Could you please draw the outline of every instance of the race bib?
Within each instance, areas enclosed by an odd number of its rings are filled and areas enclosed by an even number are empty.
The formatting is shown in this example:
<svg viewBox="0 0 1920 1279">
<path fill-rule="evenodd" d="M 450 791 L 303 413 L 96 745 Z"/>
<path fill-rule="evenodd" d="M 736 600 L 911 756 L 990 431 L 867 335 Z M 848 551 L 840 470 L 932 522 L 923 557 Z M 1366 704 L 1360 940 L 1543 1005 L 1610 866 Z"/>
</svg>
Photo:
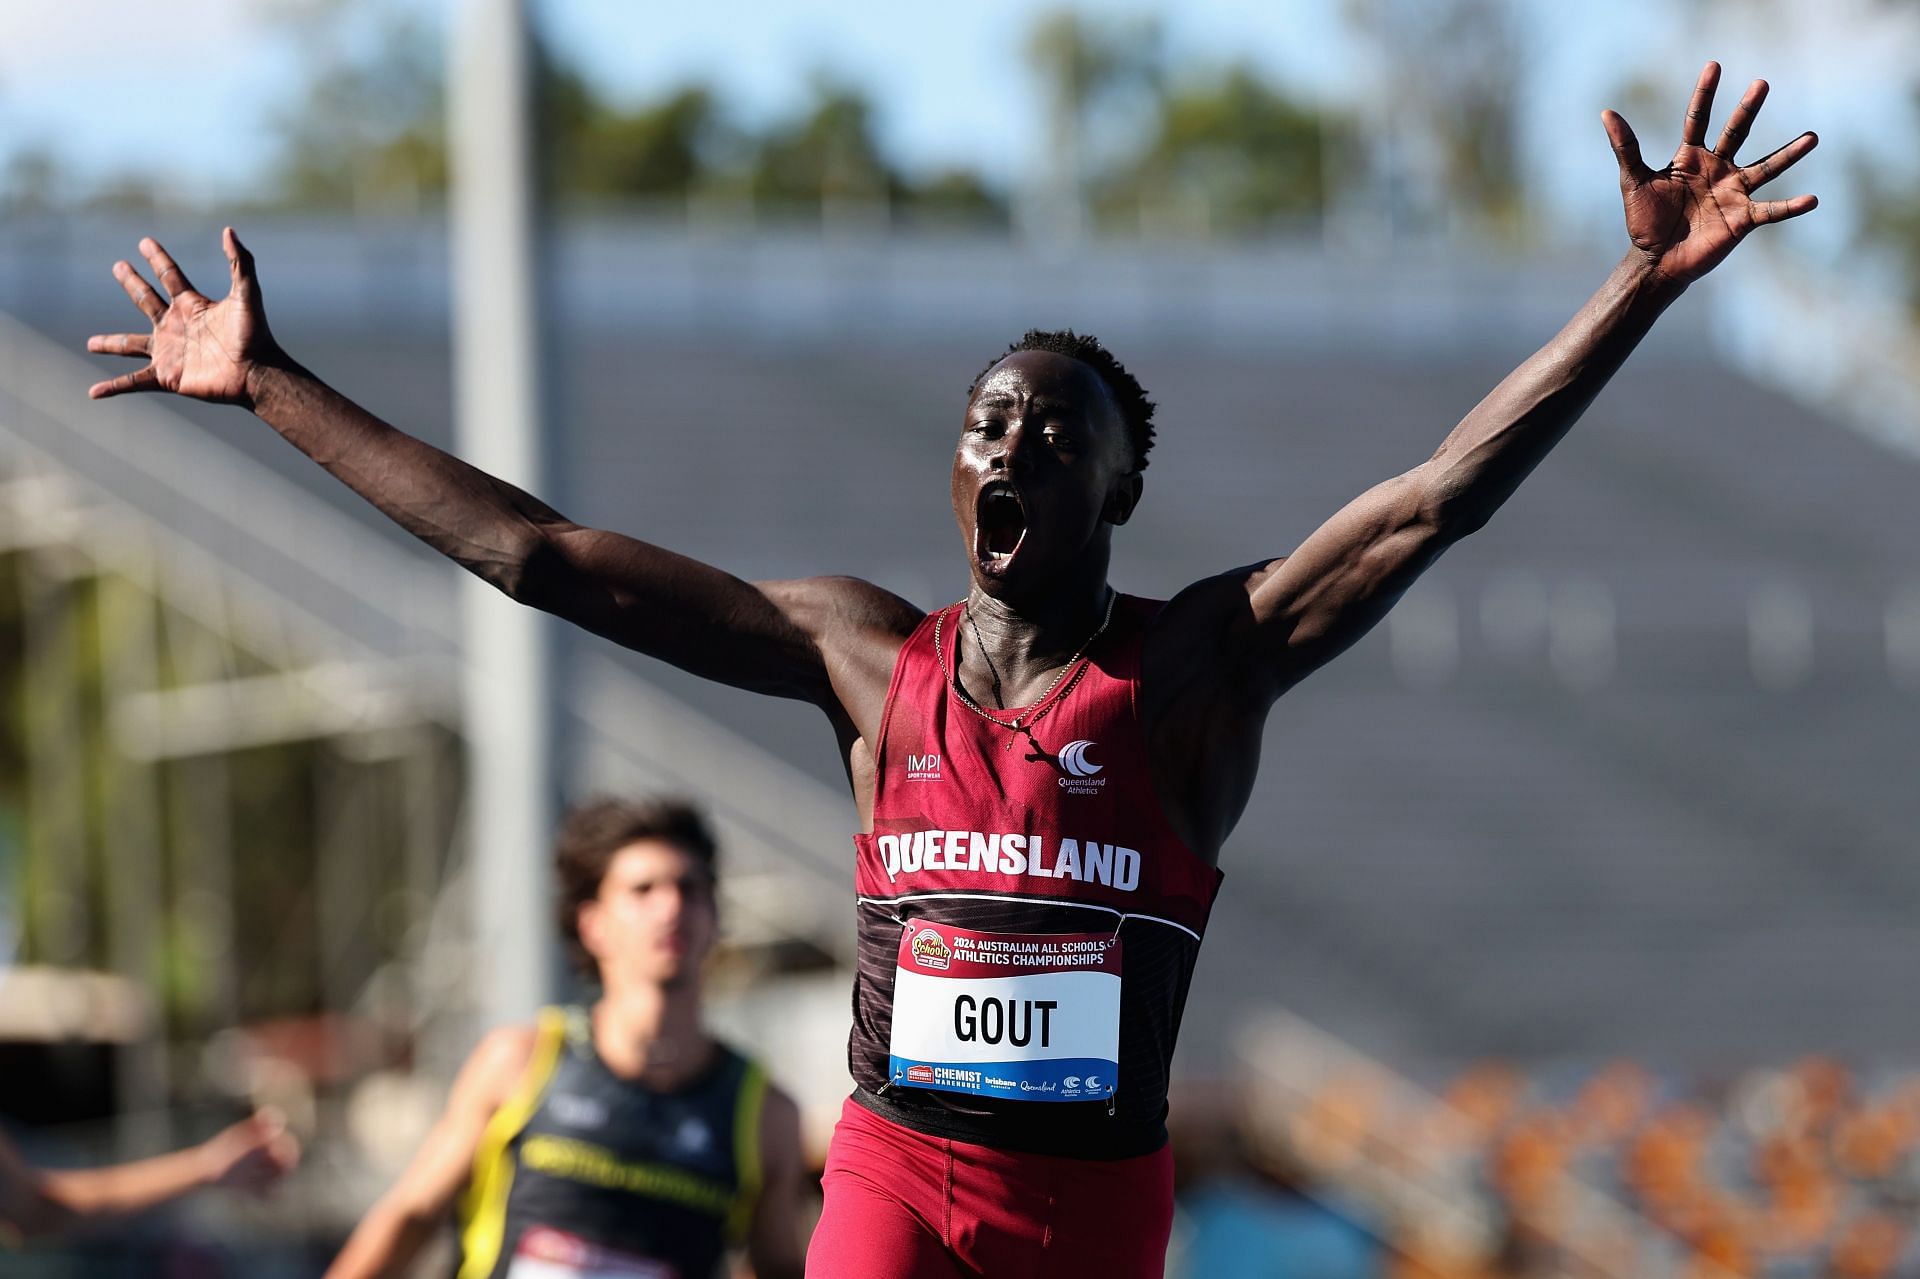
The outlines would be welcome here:
<svg viewBox="0 0 1920 1279">
<path fill-rule="evenodd" d="M 1109 934 L 1021 934 L 980 932 L 913 920 L 902 933 L 895 977 L 889 1074 L 895 1085 L 1040 1101 L 1082 1101 L 1112 1097 L 1117 1081 L 1121 985 L 1121 942 Z"/>
<path fill-rule="evenodd" d="M 672 1266 L 608 1249 L 563 1232 L 544 1227 L 530 1227 L 523 1235 L 506 1271 L 506 1279 L 679 1279 L 678 1271 Z"/>
</svg>

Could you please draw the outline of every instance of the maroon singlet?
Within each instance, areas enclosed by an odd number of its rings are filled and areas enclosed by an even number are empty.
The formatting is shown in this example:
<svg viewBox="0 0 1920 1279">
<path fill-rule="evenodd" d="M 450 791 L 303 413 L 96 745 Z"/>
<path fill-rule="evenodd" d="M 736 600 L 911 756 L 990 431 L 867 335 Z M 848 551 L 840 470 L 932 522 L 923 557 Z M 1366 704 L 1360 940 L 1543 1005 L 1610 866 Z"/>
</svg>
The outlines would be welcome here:
<svg viewBox="0 0 1920 1279">
<path fill-rule="evenodd" d="M 858 961 L 849 1059 L 858 1102 L 882 1117 L 936 1137 L 1044 1154 L 1122 1160 L 1163 1146 L 1169 1067 L 1194 964 L 1221 876 L 1171 831 L 1152 783 L 1138 706 L 1140 659 L 1146 628 L 1161 603 L 1121 596 L 1107 631 L 1043 701 L 1024 713 L 1036 739 L 988 721 L 962 704 L 949 682 L 965 611 L 958 604 L 926 617 L 897 658 L 877 744 L 872 834 L 857 835 Z"/>
</svg>

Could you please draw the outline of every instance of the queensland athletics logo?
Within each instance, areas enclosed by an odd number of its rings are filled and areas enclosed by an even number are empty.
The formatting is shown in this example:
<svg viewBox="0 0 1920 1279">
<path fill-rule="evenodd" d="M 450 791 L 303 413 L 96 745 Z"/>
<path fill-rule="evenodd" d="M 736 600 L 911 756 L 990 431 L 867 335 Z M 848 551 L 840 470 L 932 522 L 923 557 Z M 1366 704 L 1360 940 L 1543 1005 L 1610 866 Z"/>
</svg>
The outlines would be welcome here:
<svg viewBox="0 0 1920 1279">
<path fill-rule="evenodd" d="M 1078 795 L 1097 795 L 1106 783 L 1106 779 L 1098 776 L 1104 766 L 1090 759 L 1088 753 L 1098 745 L 1090 740 L 1075 740 L 1062 748 L 1057 756 L 1058 786 L 1067 793 Z"/>
<path fill-rule="evenodd" d="M 939 934 L 931 929 L 925 929 L 915 936 L 911 946 L 911 951 L 916 963 L 923 967 L 944 970 L 949 967 L 952 952 Z"/>
</svg>

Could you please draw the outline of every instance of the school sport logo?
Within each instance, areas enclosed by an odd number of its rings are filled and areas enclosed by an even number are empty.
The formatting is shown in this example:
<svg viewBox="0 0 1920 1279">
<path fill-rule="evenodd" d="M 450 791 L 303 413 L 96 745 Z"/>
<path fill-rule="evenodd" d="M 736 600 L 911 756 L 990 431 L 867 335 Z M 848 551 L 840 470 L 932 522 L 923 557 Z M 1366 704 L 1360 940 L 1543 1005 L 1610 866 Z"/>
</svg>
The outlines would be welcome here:
<svg viewBox="0 0 1920 1279">
<path fill-rule="evenodd" d="M 923 967 L 944 970 L 949 967 L 952 952 L 938 933 L 929 928 L 920 932 L 913 940 L 911 950 L 916 962 Z"/>
</svg>

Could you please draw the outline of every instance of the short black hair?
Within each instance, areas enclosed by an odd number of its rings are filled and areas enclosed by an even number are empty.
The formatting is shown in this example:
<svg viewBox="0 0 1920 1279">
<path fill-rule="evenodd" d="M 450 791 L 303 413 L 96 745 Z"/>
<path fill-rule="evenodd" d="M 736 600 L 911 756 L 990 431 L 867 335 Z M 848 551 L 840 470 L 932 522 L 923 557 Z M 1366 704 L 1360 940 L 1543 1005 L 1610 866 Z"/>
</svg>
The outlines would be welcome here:
<svg viewBox="0 0 1920 1279">
<path fill-rule="evenodd" d="M 982 369 L 967 389 L 971 400 L 981 381 L 999 363 L 1011 355 L 1025 351 L 1044 351 L 1072 358 L 1088 366 L 1096 373 L 1115 400 L 1128 431 L 1134 454 L 1135 471 L 1143 470 L 1148 464 L 1147 454 L 1153 445 L 1155 432 L 1153 421 L 1155 406 L 1135 377 L 1092 335 L 1077 334 L 1072 329 L 1056 330 L 1031 329 Z"/>
<path fill-rule="evenodd" d="M 581 942 L 578 925 L 579 907 L 597 896 L 613 855 L 633 843 L 656 839 L 680 849 L 702 866 L 710 880 L 717 874 L 718 845 L 701 811 L 690 803 L 670 796 L 638 800 L 603 797 L 586 801 L 565 813 L 555 844 L 555 865 L 558 881 L 558 923 L 576 969 L 590 979 L 598 973 L 594 959 Z"/>
</svg>

